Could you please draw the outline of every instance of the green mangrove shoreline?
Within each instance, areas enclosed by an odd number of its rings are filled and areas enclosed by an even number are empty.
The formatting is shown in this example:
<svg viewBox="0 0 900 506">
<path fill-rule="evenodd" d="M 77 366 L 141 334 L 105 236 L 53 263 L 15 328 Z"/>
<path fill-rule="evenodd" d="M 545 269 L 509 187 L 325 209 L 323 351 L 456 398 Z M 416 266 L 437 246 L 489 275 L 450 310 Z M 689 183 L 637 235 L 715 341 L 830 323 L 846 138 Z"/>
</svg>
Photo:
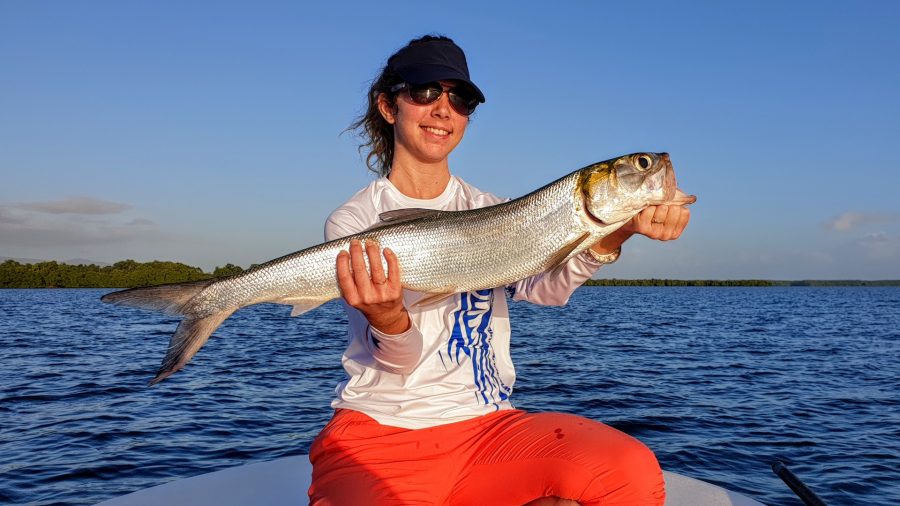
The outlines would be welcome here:
<svg viewBox="0 0 900 506">
<path fill-rule="evenodd" d="M 176 262 L 165 261 L 137 262 L 133 260 L 124 260 L 108 266 L 88 265 L 73 265 L 55 262 L 21 263 L 14 260 L 6 260 L 0 264 L 0 288 L 128 288 L 202 280 L 241 273 L 245 269 L 230 263 L 206 273 L 200 268 Z M 760 287 L 791 286 L 900 286 L 900 280 L 766 280 L 760 279 L 726 280 L 636 279 L 590 279 L 584 286 L 756 286 Z"/>
<path fill-rule="evenodd" d="M 800 287 L 829 286 L 900 286 L 900 280 L 763 280 L 755 279 L 733 280 L 690 280 L 668 279 L 590 279 L 583 286 L 711 286 L 718 286 L 723 287 L 738 286 L 781 287 L 789 286 Z"/>
</svg>

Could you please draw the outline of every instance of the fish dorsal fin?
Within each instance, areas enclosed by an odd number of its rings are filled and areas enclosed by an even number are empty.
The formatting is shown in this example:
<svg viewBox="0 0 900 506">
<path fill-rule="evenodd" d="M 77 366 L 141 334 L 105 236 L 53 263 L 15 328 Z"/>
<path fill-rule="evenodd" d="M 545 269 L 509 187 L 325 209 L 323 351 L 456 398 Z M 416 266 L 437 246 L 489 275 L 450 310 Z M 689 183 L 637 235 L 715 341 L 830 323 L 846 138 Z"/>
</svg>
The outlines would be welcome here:
<svg viewBox="0 0 900 506">
<path fill-rule="evenodd" d="M 567 260 L 575 249 L 579 247 L 590 235 L 587 231 L 567 244 L 556 253 L 550 260 L 548 268 L 549 269 L 561 264 Z"/>
<path fill-rule="evenodd" d="M 449 212 L 437 210 L 420 208 L 406 208 L 389 211 L 379 214 L 379 221 L 366 229 L 365 231 L 369 231 L 396 224 L 403 223 L 424 217 L 433 216 Z"/>
<path fill-rule="evenodd" d="M 446 211 L 422 208 L 403 208 L 384 212 L 379 215 L 379 221 L 386 223 L 394 223 L 408 221 L 427 216 L 435 215 L 446 212 Z"/>
<path fill-rule="evenodd" d="M 379 224 L 385 225 L 405 222 L 424 217 L 437 215 L 448 212 L 439 210 L 420 208 L 407 208 L 389 211 L 379 214 Z"/>
</svg>

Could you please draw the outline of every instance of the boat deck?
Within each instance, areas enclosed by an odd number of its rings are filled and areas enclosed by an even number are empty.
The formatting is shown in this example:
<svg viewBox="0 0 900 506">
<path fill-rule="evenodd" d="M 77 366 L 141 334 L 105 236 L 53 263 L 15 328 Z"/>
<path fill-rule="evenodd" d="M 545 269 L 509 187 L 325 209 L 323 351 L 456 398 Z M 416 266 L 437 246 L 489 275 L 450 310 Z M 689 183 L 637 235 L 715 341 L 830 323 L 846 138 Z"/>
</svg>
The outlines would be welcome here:
<svg viewBox="0 0 900 506">
<path fill-rule="evenodd" d="M 166 483 L 102 502 L 97 506 L 176 505 L 208 506 L 269 505 L 291 505 L 308 504 L 307 491 L 311 478 L 311 465 L 306 454 L 269 461 L 244 465 Z M 762 506 L 762 504 L 745 496 L 705 482 L 671 472 L 664 471 L 667 488 L 666 506 Z"/>
</svg>

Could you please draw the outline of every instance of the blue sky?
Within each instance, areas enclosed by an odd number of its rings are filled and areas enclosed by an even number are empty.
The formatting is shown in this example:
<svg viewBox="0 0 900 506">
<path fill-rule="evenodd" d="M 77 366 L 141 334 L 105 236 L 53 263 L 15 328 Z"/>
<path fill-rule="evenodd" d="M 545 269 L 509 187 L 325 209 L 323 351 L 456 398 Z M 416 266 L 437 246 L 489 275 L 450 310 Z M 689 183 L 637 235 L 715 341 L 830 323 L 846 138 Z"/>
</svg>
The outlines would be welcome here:
<svg viewBox="0 0 900 506">
<path fill-rule="evenodd" d="M 600 276 L 626 278 L 900 279 L 900 4 L 893 2 L 561 2 L 528 6 L 521 2 L 325 3 L 309 6 L 300 2 L 242 2 L 0 1 L 0 256 L 43 259 L 176 260 L 209 269 L 227 262 L 249 266 L 320 242 L 325 216 L 372 179 L 356 150 L 358 138 L 343 131 L 362 108 L 367 85 L 391 53 L 421 33 L 441 33 L 452 37 L 466 50 L 473 79 L 487 96 L 450 163 L 453 172 L 472 184 L 499 195 L 517 197 L 583 165 L 633 151 L 669 151 L 683 190 L 698 195 L 691 224 L 680 241 L 662 244 L 637 237 L 626 244 L 619 262 L 600 271 Z"/>
</svg>

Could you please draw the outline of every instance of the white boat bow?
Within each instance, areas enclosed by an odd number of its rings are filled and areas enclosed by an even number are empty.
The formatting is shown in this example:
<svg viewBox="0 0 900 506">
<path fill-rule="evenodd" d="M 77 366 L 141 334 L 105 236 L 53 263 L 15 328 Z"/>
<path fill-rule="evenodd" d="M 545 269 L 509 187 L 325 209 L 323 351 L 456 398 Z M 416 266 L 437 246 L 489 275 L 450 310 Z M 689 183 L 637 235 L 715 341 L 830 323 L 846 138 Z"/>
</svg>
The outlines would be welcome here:
<svg viewBox="0 0 900 506">
<path fill-rule="evenodd" d="M 307 492 L 311 479 L 311 465 L 306 454 L 250 464 L 225 469 L 189 478 L 179 479 L 102 502 L 97 506 L 148 506 L 155 505 L 176 506 L 180 505 L 203 506 L 278 505 L 297 505 L 308 504 Z M 761 503 L 740 494 L 706 482 L 664 470 L 667 494 L 665 506 L 763 506 Z"/>
</svg>

